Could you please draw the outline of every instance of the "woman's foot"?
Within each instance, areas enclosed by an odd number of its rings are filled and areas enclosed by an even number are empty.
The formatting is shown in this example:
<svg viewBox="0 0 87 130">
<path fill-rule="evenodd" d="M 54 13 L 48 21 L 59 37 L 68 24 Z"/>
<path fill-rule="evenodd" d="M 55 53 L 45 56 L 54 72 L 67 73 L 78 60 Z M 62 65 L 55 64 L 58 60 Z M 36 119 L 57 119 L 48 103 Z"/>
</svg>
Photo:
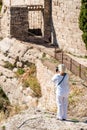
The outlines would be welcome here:
<svg viewBox="0 0 87 130">
<path fill-rule="evenodd" d="M 66 121 L 66 119 L 63 119 L 57 118 L 57 120 L 64 121 Z"/>
<path fill-rule="evenodd" d="M 66 119 L 61 119 L 64 121 L 66 121 Z"/>
</svg>

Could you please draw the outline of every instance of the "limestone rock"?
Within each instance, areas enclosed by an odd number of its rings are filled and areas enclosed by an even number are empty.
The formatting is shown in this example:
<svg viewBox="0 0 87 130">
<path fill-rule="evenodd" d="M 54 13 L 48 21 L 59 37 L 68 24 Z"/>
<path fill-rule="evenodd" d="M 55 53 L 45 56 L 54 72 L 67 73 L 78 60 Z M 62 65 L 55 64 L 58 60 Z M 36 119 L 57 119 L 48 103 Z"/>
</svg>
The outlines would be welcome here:
<svg viewBox="0 0 87 130">
<path fill-rule="evenodd" d="M 7 122 L 0 125 L 0 130 L 2 130 L 1 128 L 4 126 L 6 130 L 19 130 L 17 129 L 24 130 L 55 130 L 53 129 L 58 130 L 70 130 L 68 129 L 73 130 L 87 130 L 87 124 L 82 122 L 75 122 L 71 120 L 63 121 L 56 120 L 55 115 L 56 114 L 45 111 L 42 111 L 38 109 L 34 110 L 35 109 L 29 109 L 24 112 L 22 112 L 22 113 L 15 116 L 7 120 Z"/>
</svg>

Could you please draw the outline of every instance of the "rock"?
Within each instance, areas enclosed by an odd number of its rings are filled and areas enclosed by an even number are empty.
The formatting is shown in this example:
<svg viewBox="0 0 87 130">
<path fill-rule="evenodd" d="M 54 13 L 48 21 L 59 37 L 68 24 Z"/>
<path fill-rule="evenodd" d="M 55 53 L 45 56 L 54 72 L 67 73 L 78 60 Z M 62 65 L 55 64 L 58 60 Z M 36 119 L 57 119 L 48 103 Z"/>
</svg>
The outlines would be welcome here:
<svg viewBox="0 0 87 130">
<path fill-rule="evenodd" d="M 21 107 L 26 107 L 26 105 L 29 109 L 26 111 L 14 116 L 7 119 L 5 123 L 0 124 L 0 130 L 2 130 L 2 127 L 5 126 L 5 129 L 8 130 L 19 130 L 17 129 L 24 130 L 68 130 L 80 130 L 82 129 L 87 130 L 87 123 L 81 122 L 76 122 L 72 120 L 62 121 L 56 120 L 56 116 L 54 112 L 56 112 L 55 94 L 55 90 L 54 85 L 51 81 L 52 75 L 53 77 L 54 72 L 51 70 L 41 62 L 42 54 L 44 54 L 37 49 L 35 48 L 32 49 L 27 46 L 24 44 L 22 44 L 17 41 L 18 42 L 14 42 L 14 45 L 9 43 L 8 44 L 8 45 L 5 49 L 2 44 L 1 47 L 1 51 L 2 51 L 0 56 L 2 56 L 1 61 L 2 59 L 6 60 L 10 58 L 15 60 L 11 61 L 13 62 L 18 58 L 17 62 L 20 63 L 20 61 L 27 61 L 35 63 L 37 71 L 37 78 L 41 86 L 42 97 L 38 98 L 34 97 L 33 95 L 33 91 L 29 88 L 24 89 L 23 86 L 23 85 L 15 76 L 14 72 L 18 71 L 17 70 L 17 68 L 14 68 L 13 71 L 10 70 L 1 66 L 0 67 L 0 84 L 2 88 L 5 92 L 9 99 L 12 105 L 18 105 Z M 87 98 L 85 97 L 83 98 L 81 94 L 82 102 L 82 106 L 85 106 L 87 106 L 85 101 L 85 104 L 86 105 L 84 105 L 83 100 L 84 98 L 84 100 Z M 5 54 L 2 52 L 7 52 L 8 50 L 8 58 L 2 54 Z M 36 111 L 35 108 L 36 108 L 41 110 Z M 47 55 L 47 58 L 49 58 L 49 55 Z M 75 115 L 76 117 L 76 112 L 78 111 L 75 111 Z M 85 107 L 84 111 L 87 108 Z M 34 108 L 33 110 L 30 108 Z M 75 80 L 77 79 L 72 78 Z M 49 110 L 50 112 L 46 111 Z M 44 50 L 45 52 L 45 47 Z M 81 107 L 81 102 L 80 105 Z M 77 107 L 78 109 L 78 104 Z M 51 112 L 52 110 L 52 114 Z"/>
<path fill-rule="evenodd" d="M 19 130 L 17 129 L 24 130 L 55 130 L 53 129 L 58 130 L 87 130 L 87 124 L 82 122 L 77 122 L 77 123 L 71 120 L 63 121 L 56 120 L 55 116 L 56 115 L 50 112 L 44 111 L 39 110 L 41 111 L 38 110 L 37 112 L 37 109 L 29 109 L 25 111 L 20 113 L 21 114 L 16 115 L 13 117 L 8 119 L 6 123 L 5 121 L 4 123 L 0 125 L 0 130 L 3 130 L 1 129 L 3 125 L 4 126 L 6 130 Z"/>
<path fill-rule="evenodd" d="M 0 40 L 0 50 L 4 53 L 8 52 L 13 43 L 13 41 L 12 40 L 8 38 L 4 38 L 1 42 Z"/>
<path fill-rule="evenodd" d="M 15 68 L 13 70 L 14 73 L 18 71 L 17 70 L 19 69 Z"/>
<path fill-rule="evenodd" d="M 18 67 L 22 67 L 23 66 L 22 62 L 17 62 L 16 65 Z"/>
<path fill-rule="evenodd" d="M 21 60 L 21 59 L 27 51 L 28 50 L 28 46 L 23 44 L 20 43 L 22 42 L 15 41 L 15 42 L 11 47 L 9 50 L 9 55 L 7 55 L 14 59 L 17 59 L 18 56 L 18 60 L 22 61 Z"/>
<path fill-rule="evenodd" d="M 2 74 L 6 76 L 8 78 L 13 78 L 15 75 L 12 71 L 7 68 L 2 67 L 1 65 L 0 67 L 0 72 L 2 72 Z"/>
<path fill-rule="evenodd" d="M 33 90 L 30 89 L 30 87 L 27 88 L 23 90 L 24 95 L 28 96 L 29 95 L 33 97 L 35 97 L 34 94 Z"/>
</svg>

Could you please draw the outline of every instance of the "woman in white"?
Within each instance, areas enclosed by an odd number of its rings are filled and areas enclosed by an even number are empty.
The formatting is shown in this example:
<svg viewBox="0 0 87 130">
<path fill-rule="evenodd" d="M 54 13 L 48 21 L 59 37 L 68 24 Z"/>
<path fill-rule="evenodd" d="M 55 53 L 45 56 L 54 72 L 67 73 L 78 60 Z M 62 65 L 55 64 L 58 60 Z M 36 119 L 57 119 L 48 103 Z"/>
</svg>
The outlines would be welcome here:
<svg viewBox="0 0 87 130">
<path fill-rule="evenodd" d="M 68 74 L 65 73 L 65 69 L 66 69 L 64 64 L 60 64 L 58 67 L 58 70 L 56 70 L 57 73 L 53 76 L 52 80 L 54 83 L 56 87 L 56 95 L 57 109 L 57 119 L 62 120 L 66 120 L 67 118 L 67 112 L 68 102 L 69 88 L 69 79 Z"/>
</svg>

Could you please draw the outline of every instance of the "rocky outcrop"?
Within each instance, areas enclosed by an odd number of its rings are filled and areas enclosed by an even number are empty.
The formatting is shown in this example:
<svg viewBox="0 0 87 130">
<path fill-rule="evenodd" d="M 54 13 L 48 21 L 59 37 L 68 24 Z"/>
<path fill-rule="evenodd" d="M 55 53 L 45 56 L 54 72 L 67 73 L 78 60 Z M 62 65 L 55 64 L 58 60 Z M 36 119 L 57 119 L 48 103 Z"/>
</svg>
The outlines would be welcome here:
<svg viewBox="0 0 87 130">
<path fill-rule="evenodd" d="M 24 57 L 25 54 L 29 48 L 27 45 L 20 44 L 15 41 L 16 40 L 11 40 L 7 38 L 3 40 L 0 43 L 0 53 L 1 51 L 0 56 L 0 84 L 2 88 L 6 94 L 10 101 L 11 105 L 28 106 L 33 107 L 31 106 L 36 107 L 37 105 L 37 98 L 30 96 L 30 93 L 34 93 L 29 89 L 25 88 L 26 89 L 23 89 L 23 85 L 22 82 L 19 81 L 15 76 L 15 72 L 17 71 L 17 67 L 20 67 L 24 64 L 21 62 L 25 61 L 24 62 L 29 60 L 31 62 L 35 62 L 35 60 L 31 60 L 34 58 L 30 57 L 30 60 L 27 53 L 26 56 L 28 57 Z M 9 68 L 4 68 L 4 66 L 7 61 L 12 64 L 14 65 L 16 62 L 16 65 L 14 69 L 12 70 L 7 69 Z M 31 52 L 31 49 L 30 50 Z"/>
<path fill-rule="evenodd" d="M 50 111 L 56 111 L 56 107 L 55 100 L 56 102 L 55 95 L 55 88 L 53 82 L 51 80 L 53 75 L 52 71 L 47 68 L 47 67 L 42 64 L 40 60 L 37 60 L 36 67 L 37 65 L 37 77 L 39 81 L 40 82 L 42 95 L 43 95 L 39 101 L 38 107 L 41 107 L 43 109 L 44 108 Z"/>
<path fill-rule="evenodd" d="M 39 108 L 46 109 L 51 111 L 55 111 L 56 110 L 55 99 L 54 86 L 51 80 L 53 74 L 47 67 L 42 64 L 41 59 L 43 54 L 44 53 L 39 50 L 27 44 L 23 44 L 14 39 L 13 40 L 6 38 L 0 42 L 0 52 L 1 50 L 0 56 L 1 54 L 0 61 L 0 74 L 1 72 L 0 78 L 0 82 L 1 86 L 7 95 L 12 105 L 18 105 L 16 104 L 22 105 L 26 105 L 29 107 L 34 106 L 38 106 Z M 26 66 L 26 64 L 24 65 L 22 64 L 26 63 L 26 61 L 33 63 L 35 63 L 37 71 L 37 77 L 39 82 L 41 86 L 42 97 L 40 99 L 34 98 L 29 95 L 30 91 L 31 90 L 27 89 L 23 90 L 23 86 L 21 82 L 15 77 L 15 72 L 17 69 L 17 67 L 24 66 Z M 9 68 L 4 68 L 5 62 L 8 61 L 12 64 L 16 64 L 16 67 L 12 70 L 7 69 Z M 37 103 L 38 101 L 38 105 Z"/>
<path fill-rule="evenodd" d="M 54 72 L 49 69 L 49 66 L 45 66 L 42 62 L 42 57 L 43 59 L 44 55 L 44 54 L 48 57 L 44 57 L 51 59 L 51 56 L 45 53 L 48 52 L 53 56 L 53 51 L 51 47 L 48 51 L 47 50 L 49 49 L 39 45 L 39 46 L 29 43 L 22 44 L 24 43 L 19 41 L 15 39 L 11 39 L 5 38 L 0 43 L 0 84 L 2 88 L 8 97 L 12 105 L 18 105 L 22 107 L 26 106 L 30 109 L 23 111 L 19 114 L 9 118 L 4 122 L 3 121 L 0 125 L 0 130 L 48 130 L 74 130 L 74 129 L 79 130 L 87 130 L 87 117 L 84 117 L 85 121 L 78 121 L 74 119 L 71 118 L 66 121 L 62 121 L 56 120 L 56 116 L 55 112 L 56 110 L 55 97 L 55 89 L 54 85 L 51 80 L 52 76 L 53 76 Z M 15 72 L 17 68 L 16 65 L 13 70 L 9 70 L 8 68 L 4 68 L 5 62 L 6 61 L 8 61 L 13 64 L 15 63 L 18 66 L 20 66 L 27 61 L 34 63 L 35 63 L 37 70 L 37 78 L 41 86 L 42 97 L 38 98 L 33 96 L 33 91 L 29 88 L 23 89 L 22 82 L 18 82 L 20 81 L 15 77 Z M 82 93 L 82 88 L 81 91 L 81 97 L 82 107 L 81 106 L 81 102 L 77 105 L 76 109 L 79 113 L 79 115 L 81 111 L 83 111 L 85 116 L 86 105 L 87 107 L 86 102 L 82 102 L 87 98 Z M 76 116 L 76 112 L 74 108 L 72 109 L 71 107 L 72 111 L 71 116 L 74 112 L 75 117 Z M 72 77 L 72 83 L 76 85 L 75 79 L 73 79 L 77 77 Z M 76 99 L 80 100 L 79 97 L 79 91 L 77 91 L 78 98 Z M 86 95 L 86 89 L 83 90 L 84 94 Z M 79 81 L 78 85 L 80 86 L 80 80 L 77 81 Z M 78 110 L 78 107 L 81 108 L 81 109 Z M 26 64 L 22 66 L 26 66 Z M 76 105 L 77 103 L 77 101 L 76 100 Z M 74 88 L 76 87 L 75 85 Z"/>
<path fill-rule="evenodd" d="M 7 122 L 2 124 L 0 128 L 0 130 L 4 130 L 2 129 L 5 128 L 5 130 L 55 130 L 53 129 L 58 130 L 87 130 L 87 124 L 83 122 L 80 122 L 72 120 L 62 121 L 56 120 L 55 115 L 56 114 L 45 111 L 42 111 L 38 109 L 34 110 L 33 108 L 32 110 L 28 110 L 7 120 Z"/>
</svg>

